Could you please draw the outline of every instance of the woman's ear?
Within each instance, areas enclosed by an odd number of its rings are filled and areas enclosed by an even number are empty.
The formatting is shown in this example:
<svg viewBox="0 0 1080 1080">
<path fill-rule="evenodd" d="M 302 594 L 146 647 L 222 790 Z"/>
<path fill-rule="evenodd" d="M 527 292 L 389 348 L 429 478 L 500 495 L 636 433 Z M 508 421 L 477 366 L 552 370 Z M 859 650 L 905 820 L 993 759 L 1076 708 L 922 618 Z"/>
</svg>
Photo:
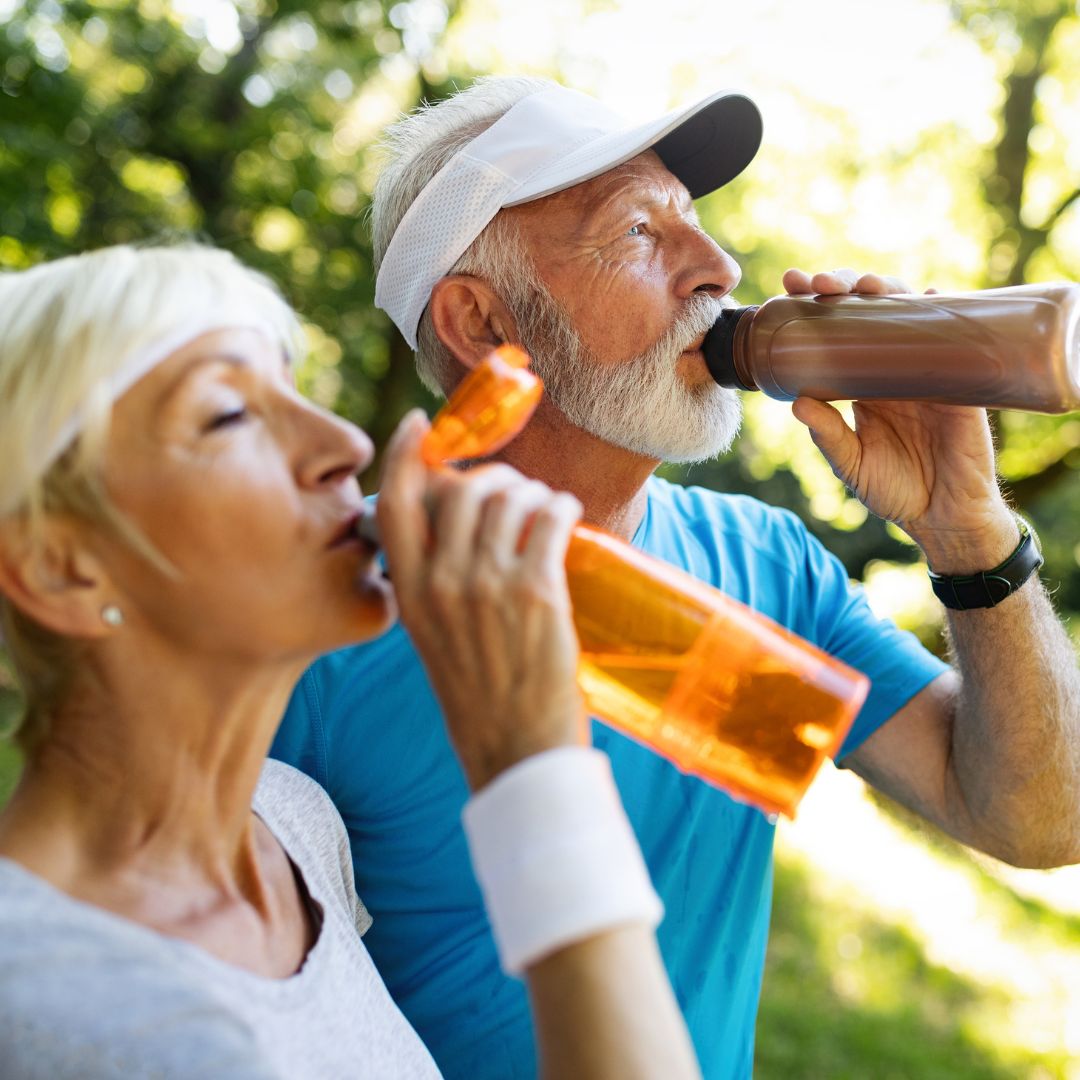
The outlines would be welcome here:
<svg viewBox="0 0 1080 1080">
<path fill-rule="evenodd" d="M 10 520 L 0 524 L 0 591 L 22 612 L 43 626 L 60 635 L 87 639 L 103 637 L 111 632 L 101 613 L 116 598 L 103 566 L 82 540 L 74 523 L 56 519 L 47 519 L 31 528 L 26 522 Z"/>
<path fill-rule="evenodd" d="M 500 344 L 520 344 L 515 319 L 501 299 L 484 280 L 470 275 L 454 274 L 440 279 L 433 288 L 429 305 L 433 328 L 440 341 L 470 371 Z"/>
</svg>

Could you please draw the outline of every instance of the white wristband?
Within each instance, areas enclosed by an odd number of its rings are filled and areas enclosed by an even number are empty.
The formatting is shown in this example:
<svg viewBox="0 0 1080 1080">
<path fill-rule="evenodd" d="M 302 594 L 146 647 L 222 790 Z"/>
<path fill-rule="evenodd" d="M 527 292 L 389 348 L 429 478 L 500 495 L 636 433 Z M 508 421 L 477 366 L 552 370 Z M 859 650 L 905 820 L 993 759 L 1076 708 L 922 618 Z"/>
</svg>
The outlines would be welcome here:
<svg viewBox="0 0 1080 1080">
<path fill-rule="evenodd" d="M 470 799 L 462 814 L 473 866 L 484 897 L 503 969 L 514 975 L 542 957 L 566 945 L 620 925 L 644 921 L 653 929 L 661 920 L 664 909 L 651 884 L 645 863 L 616 789 L 606 755 L 586 747 L 564 747 L 537 754 L 508 769 Z"/>
</svg>

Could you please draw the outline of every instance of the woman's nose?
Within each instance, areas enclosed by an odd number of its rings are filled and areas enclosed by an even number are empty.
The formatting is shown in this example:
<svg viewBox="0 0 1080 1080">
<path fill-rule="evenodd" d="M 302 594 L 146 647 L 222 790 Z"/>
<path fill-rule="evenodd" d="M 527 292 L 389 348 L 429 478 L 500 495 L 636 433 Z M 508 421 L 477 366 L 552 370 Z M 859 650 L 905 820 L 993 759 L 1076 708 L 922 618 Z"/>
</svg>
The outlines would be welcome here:
<svg viewBox="0 0 1080 1080">
<path fill-rule="evenodd" d="M 368 435 L 354 424 L 307 402 L 302 404 L 305 414 L 302 426 L 305 433 L 303 441 L 305 448 L 300 457 L 300 479 L 304 486 L 312 487 L 336 482 L 363 472 L 374 458 L 374 446 Z"/>
</svg>

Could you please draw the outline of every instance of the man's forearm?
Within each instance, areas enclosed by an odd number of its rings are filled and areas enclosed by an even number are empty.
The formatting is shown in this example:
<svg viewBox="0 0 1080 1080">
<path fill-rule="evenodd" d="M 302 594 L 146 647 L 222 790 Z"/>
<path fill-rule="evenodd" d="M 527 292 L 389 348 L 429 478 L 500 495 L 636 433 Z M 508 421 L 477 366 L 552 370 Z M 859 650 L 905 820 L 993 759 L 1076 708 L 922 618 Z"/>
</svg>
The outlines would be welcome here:
<svg viewBox="0 0 1080 1080">
<path fill-rule="evenodd" d="M 945 793 L 947 814 L 967 816 L 978 847 L 1020 866 L 1051 866 L 1080 861 L 1080 678 L 1076 655 L 1041 583 L 1034 577 L 996 608 L 948 612 L 950 644 L 961 682 L 955 701 Z"/>
</svg>

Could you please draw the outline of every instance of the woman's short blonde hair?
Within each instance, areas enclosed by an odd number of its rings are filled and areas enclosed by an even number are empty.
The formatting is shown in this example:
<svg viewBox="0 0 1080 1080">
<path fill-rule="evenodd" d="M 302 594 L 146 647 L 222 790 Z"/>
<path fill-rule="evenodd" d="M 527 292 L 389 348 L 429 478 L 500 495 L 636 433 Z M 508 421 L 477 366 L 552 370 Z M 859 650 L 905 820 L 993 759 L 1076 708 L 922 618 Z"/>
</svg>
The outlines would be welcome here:
<svg viewBox="0 0 1080 1080">
<path fill-rule="evenodd" d="M 208 311 L 218 312 L 216 328 L 228 326 L 234 311 L 237 324 L 267 327 L 291 361 L 298 357 L 303 334 L 295 314 L 268 279 L 242 265 L 230 254 L 197 244 L 162 247 L 117 246 L 50 262 L 25 271 L 0 274 L 0 520 L 20 519 L 33 532 L 47 514 L 73 515 L 112 531 L 155 559 L 155 552 L 112 506 L 103 488 L 102 463 L 112 405 L 133 357 L 149 355 L 171 340 L 179 348 L 187 328 L 198 327 Z M 26 698 L 26 713 L 17 737 L 26 749 L 40 741 L 49 714 L 66 691 L 78 646 L 36 624 L 0 594 L 0 623 Z"/>
</svg>

